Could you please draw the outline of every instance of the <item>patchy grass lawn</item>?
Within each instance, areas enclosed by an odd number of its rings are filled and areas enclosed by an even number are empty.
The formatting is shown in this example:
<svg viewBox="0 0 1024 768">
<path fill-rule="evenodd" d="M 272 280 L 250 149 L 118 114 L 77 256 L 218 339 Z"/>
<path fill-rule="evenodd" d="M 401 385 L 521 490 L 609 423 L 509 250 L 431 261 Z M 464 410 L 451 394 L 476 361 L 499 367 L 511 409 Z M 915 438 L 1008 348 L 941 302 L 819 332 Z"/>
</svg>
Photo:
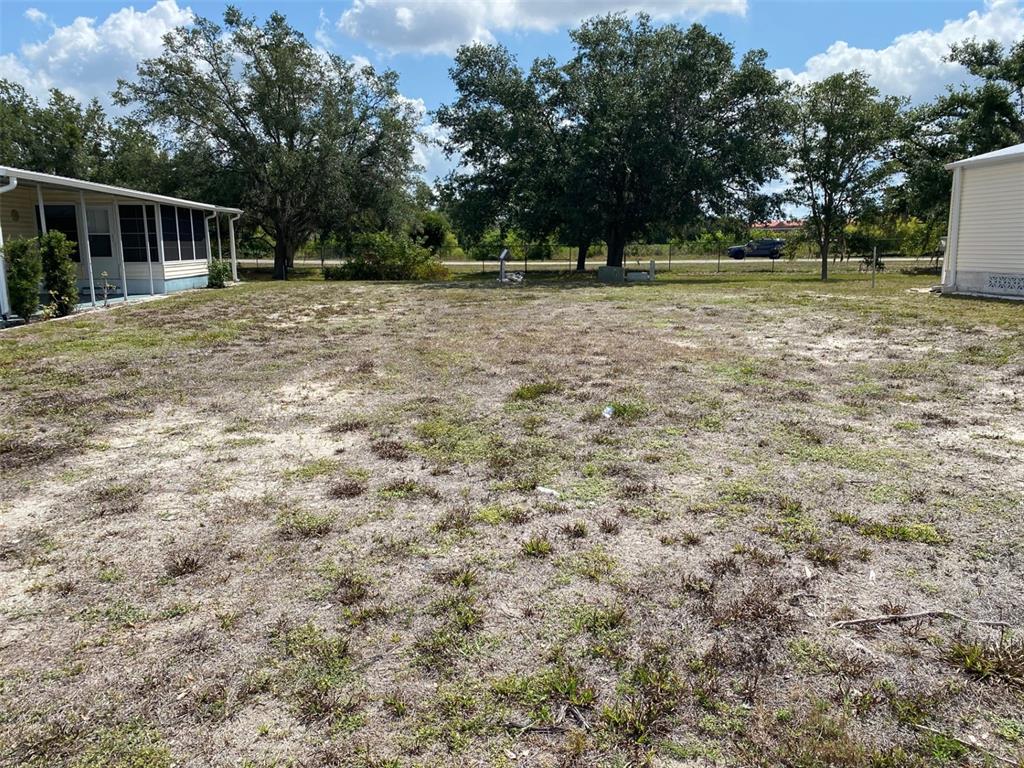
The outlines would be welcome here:
<svg viewBox="0 0 1024 768">
<path fill-rule="evenodd" d="M 885 275 L 873 293 L 863 276 L 846 274 L 824 286 L 805 274 L 692 272 L 648 286 L 606 287 L 551 275 L 508 290 L 471 278 L 450 285 L 250 283 L 4 332 L 0 351 L 0 765 L 89 767 L 546 765 L 949 766 L 1024 760 L 1024 643 L 1014 630 L 940 617 L 835 628 L 837 621 L 931 609 L 1021 627 L 1024 615 L 1024 305 L 945 298 L 915 291 L 935 278 Z"/>
</svg>

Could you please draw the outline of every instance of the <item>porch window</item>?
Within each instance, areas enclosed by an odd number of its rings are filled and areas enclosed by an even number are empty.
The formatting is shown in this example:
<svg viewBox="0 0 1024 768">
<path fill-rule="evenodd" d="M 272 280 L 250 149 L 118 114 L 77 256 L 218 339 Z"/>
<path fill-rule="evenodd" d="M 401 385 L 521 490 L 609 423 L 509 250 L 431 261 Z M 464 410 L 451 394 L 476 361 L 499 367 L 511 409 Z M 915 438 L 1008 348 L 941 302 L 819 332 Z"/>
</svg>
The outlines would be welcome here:
<svg viewBox="0 0 1024 768">
<path fill-rule="evenodd" d="M 204 212 L 199 210 L 192 210 L 193 236 L 193 241 L 196 259 L 206 260 L 206 249 L 207 223 L 205 219 Z"/>
<path fill-rule="evenodd" d="M 179 250 L 176 212 L 174 206 L 161 206 L 161 228 L 164 245 L 164 252 L 165 260 L 170 261 L 177 261 L 181 259 Z"/>
<path fill-rule="evenodd" d="M 72 204 L 51 205 L 47 204 L 44 209 L 48 231 L 58 231 L 63 233 L 68 240 L 72 242 L 74 246 L 71 257 L 75 261 L 81 261 L 77 244 L 78 238 L 78 232 L 76 212 L 76 207 Z M 39 214 L 38 204 L 35 208 L 38 232 L 42 233 L 42 224 Z"/>
<path fill-rule="evenodd" d="M 111 258 L 113 254 L 111 234 L 111 210 L 106 207 L 92 207 L 86 206 L 86 213 L 90 254 L 92 258 Z"/>
<path fill-rule="evenodd" d="M 194 260 L 194 249 L 192 239 L 192 228 L 191 217 L 189 209 L 177 207 L 178 227 L 178 233 L 181 256 L 181 260 Z"/>
<path fill-rule="evenodd" d="M 145 262 L 147 253 L 146 249 L 145 234 L 148 228 L 150 257 L 153 262 L 159 262 L 156 224 L 154 207 L 150 205 L 128 205 L 122 204 L 118 206 L 124 261 L 129 262 Z M 145 222 L 143 217 L 145 213 Z"/>
</svg>

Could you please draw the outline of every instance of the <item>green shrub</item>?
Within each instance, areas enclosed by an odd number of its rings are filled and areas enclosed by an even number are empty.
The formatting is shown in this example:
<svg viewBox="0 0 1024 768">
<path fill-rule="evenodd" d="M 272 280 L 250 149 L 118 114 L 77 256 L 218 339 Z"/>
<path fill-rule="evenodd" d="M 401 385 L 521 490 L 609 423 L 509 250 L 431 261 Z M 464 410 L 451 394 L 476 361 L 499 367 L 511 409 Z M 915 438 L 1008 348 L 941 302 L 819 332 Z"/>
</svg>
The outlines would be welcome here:
<svg viewBox="0 0 1024 768">
<path fill-rule="evenodd" d="M 38 238 L 16 238 L 4 245 L 4 253 L 7 264 L 7 275 L 8 291 L 11 307 L 15 313 L 28 322 L 39 306 L 39 292 L 43 274 Z"/>
<path fill-rule="evenodd" d="M 231 279 L 232 272 L 230 263 L 220 259 L 213 259 L 209 266 L 207 287 L 214 288 L 224 288 Z"/>
<path fill-rule="evenodd" d="M 44 284 L 51 301 L 48 312 L 54 316 L 61 317 L 69 315 L 75 311 L 79 299 L 77 276 L 77 267 L 71 256 L 74 250 L 75 243 L 71 241 L 60 231 L 52 231 L 39 238 L 39 244 Z"/>
<path fill-rule="evenodd" d="M 323 268 L 323 275 L 325 280 L 330 281 L 336 281 L 348 279 L 348 274 L 343 265 L 334 266 L 330 265 L 325 265 Z"/>
<path fill-rule="evenodd" d="M 387 233 L 358 235 L 353 245 L 350 258 L 339 266 L 324 267 L 323 273 L 326 280 L 442 280 L 449 276 L 448 270 L 432 256 L 429 251 L 405 237 L 395 237 Z"/>
</svg>

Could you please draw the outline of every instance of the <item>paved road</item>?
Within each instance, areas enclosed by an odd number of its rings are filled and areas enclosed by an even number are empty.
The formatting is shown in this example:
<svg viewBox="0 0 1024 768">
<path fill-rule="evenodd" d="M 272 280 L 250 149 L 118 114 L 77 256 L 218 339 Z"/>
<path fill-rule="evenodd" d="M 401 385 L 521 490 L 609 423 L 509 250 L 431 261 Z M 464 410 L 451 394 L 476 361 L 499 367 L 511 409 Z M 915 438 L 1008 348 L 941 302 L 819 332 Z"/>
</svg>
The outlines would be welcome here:
<svg viewBox="0 0 1024 768">
<path fill-rule="evenodd" d="M 684 258 L 672 260 L 662 259 L 655 260 L 656 265 L 711 265 L 720 262 L 717 258 L 695 259 Z M 480 267 L 483 263 L 488 270 L 498 271 L 498 261 L 443 261 L 444 266 L 456 268 L 463 267 Z M 542 260 L 530 262 L 527 269 L 554 269 L 569 268 L 569 262 L 565 260 Z M 237 259 L 240 266 L 269 266 L 273 264 L 273 259 Z M 755 258 L 739 261 L 722 257 L 721 264 L 744 263 L 770 265 L 769 259 Z M 930 259 L 909 257 L 886 257 L 884 263 L 903 262 L 919 262 L 927 265 Z M 816 264 L 821 263 L 819 258 L 799 258 L 790 260 L 786 259 L 778 260 L 779 264 L 801 263 Z M 311 260 L 297 259 L 296 266 L 314 267 L 319 265 L 319 260 Z M 524 261 L 510 261 L 505 263 L 508 269 L 522 270 L 524 266 Z M 635 261 L 631 260 L 626 262 L 627 267 L 645 267 L 650 260 Z M 599 265 L 599 259 L 590 259 L 587 267 L 592 269 Z M 853 258 L 844 263 L 851 264 L 860 263 L 861 259 Z M 329 265 L 337 262 L 328 260 Z"/>
</svg>

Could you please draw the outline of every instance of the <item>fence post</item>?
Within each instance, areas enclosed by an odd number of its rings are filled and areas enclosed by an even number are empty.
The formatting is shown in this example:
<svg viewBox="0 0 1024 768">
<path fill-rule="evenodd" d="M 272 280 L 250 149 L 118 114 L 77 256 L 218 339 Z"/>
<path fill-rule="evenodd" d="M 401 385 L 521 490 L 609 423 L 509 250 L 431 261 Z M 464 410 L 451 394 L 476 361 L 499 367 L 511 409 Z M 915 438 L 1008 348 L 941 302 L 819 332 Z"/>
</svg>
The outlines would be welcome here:
<svg viewBox="0 0 1024 768">
<path fill-rule="evenodd" d="M 873 247 L 872 270 L 872 287 L 874 290 L 875 286 L 877 264 L 877 244 Z"/>
</svg>

